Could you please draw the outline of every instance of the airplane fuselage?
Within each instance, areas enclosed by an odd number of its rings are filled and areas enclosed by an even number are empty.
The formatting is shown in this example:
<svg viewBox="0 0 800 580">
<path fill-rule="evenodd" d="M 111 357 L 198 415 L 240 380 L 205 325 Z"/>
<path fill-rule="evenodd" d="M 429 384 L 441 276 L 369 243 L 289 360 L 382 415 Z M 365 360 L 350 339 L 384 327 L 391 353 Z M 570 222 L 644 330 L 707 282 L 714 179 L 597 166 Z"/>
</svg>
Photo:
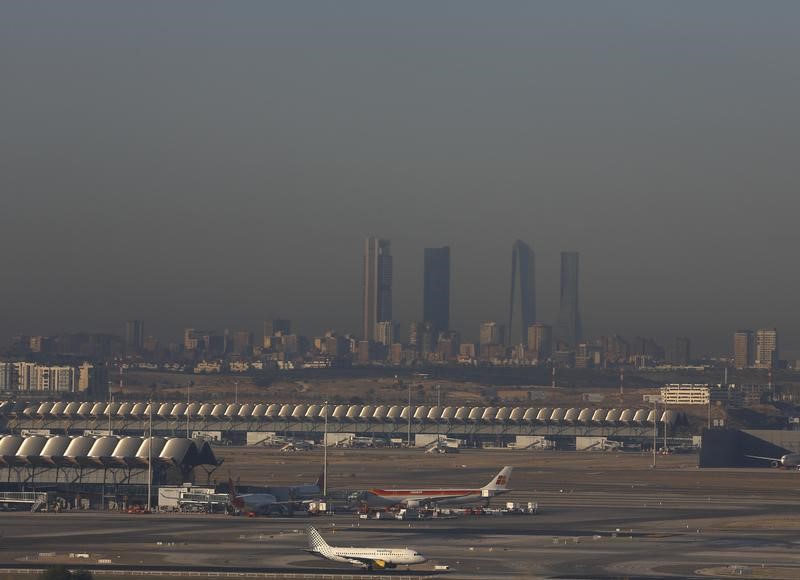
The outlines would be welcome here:
<svg viewBox="0 0 800 580">
<path fill-rule="evenodd" d="M 385 489 L 371 489 L 366 492 L 365 499 L 367 505 L 378 507 L 414 504 L 422 505 L 426 504 L 449 505 L 466 505 L 486 502 L 492 496 L 500 492 L 490 492 L 480 489 L 409 489 L 405 490 Z"/>
<path fill-rule="evenodd" d="M 360 548 L 330 547 L 325 553 L 313 552 L 316 556 L 337 562 L 353 564 L 357 562 L 363 562 L 364 567 L 370 566 L 367 562 L 372 561 L 377 568 L 393 568 L 399 565 L 411 565 L 426 562 L 425 558 L 418 553 L 410 549 L 370 548 Z"/>
<path fill-rule="evenodd" d="M 789 469 L 796 469 L 800 464 L 800 453 L 792 453 L 783 455 L 780 459 L 780 463 L 782 467 Z"/>
<path fill-rule="evenodd" d="M 266 513 L 272 506 L 276 506 L 277 500 L 275 496 L 270 494 L 243 494 L 235 497 L 232 503 L 234 507 L 245 513 L 262 514 Z"/>
</svg>

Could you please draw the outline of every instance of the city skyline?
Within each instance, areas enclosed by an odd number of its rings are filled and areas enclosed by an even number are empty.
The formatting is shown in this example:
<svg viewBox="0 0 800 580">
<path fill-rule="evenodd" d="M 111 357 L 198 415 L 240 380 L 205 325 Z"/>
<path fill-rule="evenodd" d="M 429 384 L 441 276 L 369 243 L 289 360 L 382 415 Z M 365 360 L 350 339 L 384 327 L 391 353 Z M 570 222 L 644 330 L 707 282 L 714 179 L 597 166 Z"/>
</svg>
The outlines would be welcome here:
<svg viewBox="0 0 800 580">
<path fill-rule="evenodd" d="M 800 19 L 800 6 L 710 2 L 687 9 L 671 4 L 614 2 L 575 7 L 561 3 L 439 4 L 422 9 L 413 3 L 359 5 L 358 11 L 331 5 L 254 3 L 234 10 L 210 2 L 193 11 L 177 5 L 140 3 L 5 3 L 0 8 L 3 87 L 0 185 L 5 199 L 0 226 L 6 272 L 0 291 L 0 335 L 51 334 L 71 330 L 120 332 L 120 321 L 142 319 L 148 334 L 178 340 L 182 327 L 258 329 L 261 319 L 285 315 L 306 335 L 327 327 L 360 334 L 360 247 L 369 232 L 393 240 L 393 318 L 402 322 L 418 319 L 422 310 L 422 249 L 449 244 L 458 260 L 451 272 L 451 326 L 469 330 L 490 319 L 508 323 L 508 248 L 518 236 L 537 250 L 537 317 L 556 328 L 559 303 L 559 252 L 568 247 L 581 251 L 581 314 L 588 335 L 691 337 L 694 352 L 730 352 L 732 328 L 780 328 L 782 350 L 800 350 L 800 310 L 796 306 L 797 270 L 791 267 L 798 242 L 796 180 L 800 42 L 793 25 Z"/>
<path fill-rule="evenodd" d="M 618 331 L 584 334 L 579 305 L 579 252 L 561 251 L 560 258 L 559 310 L 554 324 L 546 324 L 530 315 L 532 305 L 528 304 L 529 323 L 522 322 L 525 332 L 517 341 L 511 335 L 515 283 L 519 272 L 520 296 L 525 288 L 523 270 L 530 290 L 534 288 L 534 254 L 529 246 L 517 238 L 512 247 L 512 288 L 508 328 L 497 318 L 485 319 L 474 328 L 449 327 L 462 335 L 463 340 L 480 343 L 485 323 L 497 324 L 504 343 L 509 346 L 520 344 L 527 345 L 533 326 L 544 324 L 552 333 L 554 350 L 560 342 L 572 349 L 582 342 L 622 335 Z M 372 327 L 372 333 L 366 336 L 347 330 L 342 331 L 341 335 L 348 334 L 386 345 L 396 341 L 406 342 L 410 326 L 418 322 L 414 320 L 392 321 L 394 270 L 391 240 L 368 235 L 363 241 L 361 298 L 362 312 L 361 332 Z M 424 319 L 426 298 L 429 283 L 436 282 L 439 305 L 447 304 L 447 316 L 449 321 L 450 271 L 450 245 L 439 248 L 424 248 L 422 286 Z M 234 335 L 248 332 L 252 343 L 254 332 L 263 327 L 265 344 L 270 334 L 291 334 L 292 319 L 275 318 L 253 324 L 252 320 L 241 326 L 223 325 L 224 333 L 218 333 L 217 329 L 206 331 L 183 326 L 183 343 L 187 341 L 187 332 L 205 334 L 205 342 L 212 335 L 221 340 L 231 332 L 231 340 L 236 340 Z M 740 368 L 740 332 L 750 332 L 749 355 L 757 366 L 765 366 L 755 358 L 759 344 L 764 342 L 763 333 L 769 332 L 773 335 L 770 341 L 772 352 L 777 352 L 777 340 L 772 329 L 754 331 L 735 331 L 728 348 L 717 352 L 703 352 L 702 356 L 731 355 L 736 359 L 736 368 Z M 159 342 L 161 335 L 144 334 L 144 321 L 137 319 L 125 321 L 123 331 L 118 335 L 127 349 L 140 350 L 147 340 Z M 627 336 L 663 341 L 669 347 L 668 360 L 679 350 L 688 351 L 688 337 L 680 336 L 657 335 L 641 329 Z M 312 332 L 296 334 L 299 336 L 312 336 L 338 330 L 334 327 L 321 328 L 317 325 Z M 30 335 L 33 339 L 61 334 L 22 332 L 18 335 Z M 535 313 L 535 291 L 530 291 L 529 296 Z M 431 325 L 432 337 L 438 333 L 432 321 L 425 321 Z M 795 353 L 795 349 L 788 347 L 784 352 Z M 67 334 L 76 332 L 73 328 L 63 332 Z M 686 345 L 679 347 L 679 341 L 687 341 Z M 97 333 L 84 329 L 78 332 Z M 118 334 L 111 330 L 109 334 Z"/>
<path fill-rule="evenodd" d="M 553 342 L 545 349 L 553 352 L 561 345 L 575 352 L 581 343 L 598 345 L 606 339 L 619 339 L 619 333 L 584 335 L 579 307 L 579 253 L 561 251 L 560 303 L 555 334 L 552 326 L 535 320 L 529 304 L 528 314 L 532 321 L 523 325 L 525 333 L 518 342 L 514 340 L 504 325 L 492 319 L 482 322 L 473 337 L 474 328 L 463 334 L 466 343 L 482 344 L 487 327 L 493 327 L 492 336 L 507 346 L 535 344 L 534 351 L 542 354 L 541 336 L 545 335 Z M 392 317 L 393 260 L 391 253 L 391 240 L 368 235 L 364 240 L 364 253 L 362 257 L 362 330 L 373 329 L 372 334 L 361 338 L 381 344 L 387 347 L 396 342 L 406 343 L 412 326 L 423 323 L 408 320 L 406 329 Z M 776 366 L 779 354 L 777 330 L 773 329 L 737 330 L 733 333 L 730 349 L 719 354 L 730 356 L 735 368 L 772 368 Z M 434 304 L 448 306 L 445 310 L 449 318 L 450 246 L 438 248 L 425 248 L 423 254 L 423 306 L 423 319 L 428 311 L 435 312 Z M 188 352 L 196 349 L 188 343 L 204 342 L 207 348 L 215 340 L 222 344 L 229 339 L 233 345 L 232 353 L 240 353 L 254 345 L 254 332 L 226 326 L 223 333 L 212 330 L 183 329 L 183 346 Z M 530 246 L 517 239 L 512 246 L 512 288 L 508 320 L 512 320 L 516 274 L 519 269 L 521 295 L 526 286 L 522 276 L 533 290 L 533 253 Z M 118 335 L 127 354 L 135 354 L 145 343 L 160 344 L 158 336 L 144 334 L 144 321 L 127 319 L 124 324 L 124 331 Z M 293 345 L 287 352 L 296 352 L 299 333 L 292 335 L 292 320 L 283 318 L 262 321 L 264 346 L 269 348 L 270 338 L 280 340 L 287 334 Z M 690 359 L 691 338 L 684 336 L 668 337 L 664 359 L 687 365 Z M 646 332 L 635 333 L 634 340 L 652 341 L 652 336 Z M 426 320 L 434 343 L 438 332 L 433 323 Z M 53 335 L 21 334 L 30 336 L 31 343 Z M 718 353 L 703 352 L 699 356 L 713 356 Z M 449 328 L 460 334 L 463 329 Z M 320 331 L 303 336 L 321 335 Z M 326 327 L 325 334 L 336 329 Z M 667 337 L 658 337 L 653 345 Z M 535 301 L 535 294 L 531 292 L 529 298 Z M 369 322 L 381 318 L 389 319 Z"/>
</svg>

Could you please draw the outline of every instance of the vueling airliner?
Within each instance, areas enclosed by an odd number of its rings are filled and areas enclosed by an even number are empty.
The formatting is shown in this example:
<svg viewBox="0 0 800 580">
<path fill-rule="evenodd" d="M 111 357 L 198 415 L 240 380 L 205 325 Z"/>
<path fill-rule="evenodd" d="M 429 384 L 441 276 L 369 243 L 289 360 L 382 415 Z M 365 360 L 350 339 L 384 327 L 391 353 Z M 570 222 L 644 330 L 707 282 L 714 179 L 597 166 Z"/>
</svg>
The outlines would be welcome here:
<svg viewBox="0 0 800 580">
<path fill-rule="evenodd" d="M 405 548 L 371 548 L 337 547 L 328 544 L 313 526 L 307 526 L 306 530 L 308 538 L 308 547 L 306 551 L 322 558 L 337 562 L 348 563 L 355 566 L 371 570 L 375 568 L 382 569 L 396 568 L 399 564 L 408 566 L 428 561 L 421 553 L 413 549 Z"/>
</svg>

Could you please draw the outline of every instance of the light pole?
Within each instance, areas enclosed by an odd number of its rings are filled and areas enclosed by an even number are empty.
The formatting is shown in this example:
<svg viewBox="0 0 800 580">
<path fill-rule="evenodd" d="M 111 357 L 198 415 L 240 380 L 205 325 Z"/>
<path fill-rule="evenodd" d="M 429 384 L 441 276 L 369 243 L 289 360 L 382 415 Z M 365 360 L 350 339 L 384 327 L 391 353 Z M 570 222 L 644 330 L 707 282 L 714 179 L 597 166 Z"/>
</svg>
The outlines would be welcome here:
<svg viewBox="0 0 800 580">
<path fill-rule="evenodd" d="M 190 419 L 189 415 L 190 397 L 190 391 L 191 381 L 187 381 L 187 397 L 186 420 L 186 436 L 188 440 L 190 437 Z"/>
<path fill-rule="evenodd" d="M 238 404 L 238 379 L 234 381 L 235 385 L 235 399 L 234 403 L 237 404 Z"/>
<path fill-rule="evenodd" d="M 148 412 L 149 420 L 149 425 L 148 432 L 149 430 L 148 445 L 148 471 L 147 494 L 147 510 L 150 511 L 151 507 L 152 485 L 152 446 L 153 442 L 152 429 L 152 399 L 148 403 L 149 414 Z"/>
<path fill-rule="evenodd" d="M 324 428 L 323 447 L 324 451 L 323 470 L 323 498 L 327 498 L 327 486 L 328 482 L 327 473 L 327 440 L 328 418 L 328 401 L 324 401 Z"/>
<path fill-rule="evenodd" d="M 109 401 L 107 409 L 109 418 L 108 419 L 108 435 L 111 436 L 112 434 L 112 424 L 111 403 L 113 402 L 112 389 L 112 383 L 109 379 L 109 388 L 108 401 Z"/>
<path fill-rule="evenodd" d="M 442 412 L 441 407 L 440 389 L 440 385 L 438 384 L 436 385 L 437 395 L 437 412 L 439 416 L 437 419 L 437 446 L 439 445 L 440 439 L 440 420 Z"/>
<path fill-rule="evenodd" d="M 411 448 L 411 414 L 412 416 L 411 407 L 411 383 L 409 383 L 408 388 L 408 413 L 407 420 L 408 418 L 407 427 L 407 447 Z"/>
<path fill-rule="evenodd" d="M 655 468 L 657 461 L 657 428 L 658 424 L 657 405 L 657 401 L 654 400 L 654 415 L 653 438 L 653 463 L 652 467 Z"/>
</svg>

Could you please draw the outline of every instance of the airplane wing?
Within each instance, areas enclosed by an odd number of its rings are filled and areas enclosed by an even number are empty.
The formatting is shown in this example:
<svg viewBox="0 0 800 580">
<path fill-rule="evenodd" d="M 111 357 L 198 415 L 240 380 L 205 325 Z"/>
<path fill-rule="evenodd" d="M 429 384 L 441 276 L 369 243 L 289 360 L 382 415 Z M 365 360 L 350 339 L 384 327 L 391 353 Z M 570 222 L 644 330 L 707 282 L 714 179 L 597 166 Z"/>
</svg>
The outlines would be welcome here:
<svg viewBox="0 0 800 580">
<path fill-rule="evenodd" d="M 368 568 L 371 566 L 377 568 L 386 568 L 387 564 L 384 560 L 369 558 L 361 558 L 349 556 L 339 556 L 342 560 L 355 566 L 362 568 Z M 327 556 L 315 549 L 307 548 L 302 550 L 315 556 L 329 559 L 331 558 Z"/>
<path fill-rule="evenodd" d="M 370 567 L 374 567 L 379 569 L 386 568 L 387 564 L 384 560 L 378 559 L 368 558 L 348 557 L 344 557 L 348 562 L 356 566 L 367 568 Z"/>
<path fill-rule="evenodd" d="M 744 457 L 756 459 L 761 459 L 771 461 L 781 461 L 781 458 L 769 457 L 759 456 L 747 455 Z"/>
</svg>

